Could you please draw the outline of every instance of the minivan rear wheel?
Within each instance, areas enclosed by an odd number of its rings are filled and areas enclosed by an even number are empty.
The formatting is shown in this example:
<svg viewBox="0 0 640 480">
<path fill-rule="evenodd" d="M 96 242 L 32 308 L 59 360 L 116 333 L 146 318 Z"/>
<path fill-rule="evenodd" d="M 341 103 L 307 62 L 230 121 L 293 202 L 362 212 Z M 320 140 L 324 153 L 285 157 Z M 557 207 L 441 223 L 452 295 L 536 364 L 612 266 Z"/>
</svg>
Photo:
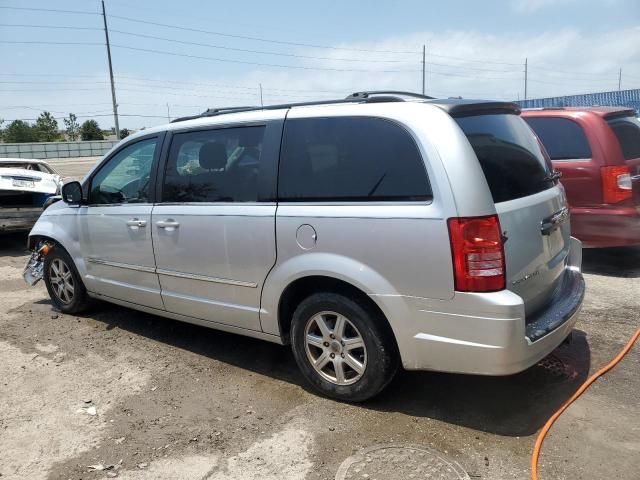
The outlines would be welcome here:
<svg viewBox="0 0 640 480">
<path fill-rule="evenodd" d="M 303 375 L 311 386 L 328 397 L 350 402 L 358 402 L 366 400 L 378 394 L 393 378 L 398 366 L 398 357 L 393 340 L 385 327 L 386 320 L 376 311 L 356 299 L 333 293 L 317 293 L 308 297 L 299 304 L 293 314 L 291 329 L 291 340 L 294 356 Z"/>
<path fill-rule="evenodd" d="M 79 313 L 86 310 L 90 304 L 90 300 L 87 294 L 86 289 L 76 268 L 70 256 L 64 249 L 57 245 L 54 245 L 44 259 L 44 278 L 47 289 L 51 299 L 55 305 L 61 312 L 71 314 Z"/>
</svg>

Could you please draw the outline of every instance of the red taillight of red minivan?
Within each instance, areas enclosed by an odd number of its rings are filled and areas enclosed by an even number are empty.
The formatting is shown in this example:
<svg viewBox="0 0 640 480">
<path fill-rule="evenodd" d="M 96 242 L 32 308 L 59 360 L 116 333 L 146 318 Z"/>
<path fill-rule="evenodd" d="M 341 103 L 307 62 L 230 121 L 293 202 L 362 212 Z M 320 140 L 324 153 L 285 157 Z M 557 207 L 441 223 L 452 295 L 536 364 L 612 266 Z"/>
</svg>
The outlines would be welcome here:
<svg viewBox="0 0 640 480">
<path fill-rule="evenodd" d="M 630 169 L 626 166 L 610 166 L 601 168 L 602 188 L 604 203 L 617 203 L 632 198 L 632 187 Z"/>
<path fill-rule="evenodd" d="M 454 280 L 455 290 L 467 292 L 487 292 L 503 290 L 506 283 L 505 260 L 503 244 L 499 221 L 497 215 L 490 216 L 455 218 L 448 219 L 448 225 L 454 269 Z"/>
</svg>

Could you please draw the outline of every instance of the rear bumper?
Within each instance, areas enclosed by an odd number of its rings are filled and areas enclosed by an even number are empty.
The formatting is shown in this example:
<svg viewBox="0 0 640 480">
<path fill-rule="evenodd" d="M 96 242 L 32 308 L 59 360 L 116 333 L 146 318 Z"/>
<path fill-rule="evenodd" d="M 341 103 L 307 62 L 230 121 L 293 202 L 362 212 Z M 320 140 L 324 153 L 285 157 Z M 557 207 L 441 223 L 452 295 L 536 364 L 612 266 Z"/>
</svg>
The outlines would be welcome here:
<svg viewBox="0 0 640 480">
<path fill-rule="evenodd" d="M 38 219 L 42 212 L 42 208 L 38 207 L 39 208 L 14 208 L 8 209 L 4 208 L 0 208 L 0 232 L 27 231 L 31 229 Z"/>
<path fill-rule="evenodd" d="M 525 370 L 549 354 L 568 337 L 577 321 L 584 297 L 585 285 L 580 269 L 581 259 L 581 248 L 579 240 L 572 239 L 571 254 L 565 280 L 548 306 L 534 317 L 527 319 L 522 298 L 508 290 L 485 294 L 457 292 L 451 301 L 441 302 L 441 308 L 437 310 L 425 305 L 417 310 L 414 323 L 418 330 L 413 334 L 411 348 L 400 348 L 404 367 L 413 370 L 432 370 L 470 374 L 495 375 L 509 375 Z M 413 299 L 414 304 L 420 308 L 420 300 Z M 446 311 L 442 308 L 446 302 Z"/>
<path fill-rule="evenodd" d="M 633 207 L 621 207 L 619 208 L 577 208 L 571 210 L 571 221 L 572 235 L 580 239 L 586 247 L 611 247 L 640 245 L 640 211 Z"/>
</svg>

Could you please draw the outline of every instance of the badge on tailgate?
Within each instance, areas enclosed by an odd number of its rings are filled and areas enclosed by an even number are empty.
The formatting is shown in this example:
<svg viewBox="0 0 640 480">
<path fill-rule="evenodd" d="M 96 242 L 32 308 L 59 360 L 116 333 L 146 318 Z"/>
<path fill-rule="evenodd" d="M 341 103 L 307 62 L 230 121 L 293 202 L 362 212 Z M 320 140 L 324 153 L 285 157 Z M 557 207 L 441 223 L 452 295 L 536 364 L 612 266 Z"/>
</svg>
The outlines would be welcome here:
<svg viewBox="0 0 640 480">
<path fill-rule="evenodd" d="M 563 223 L 569 218 L 569 210 L 567 207 L 563 207 L 562 209 L 548 217 L 544 218 L 541 223 L 541 233 L 544 235 L 549 235 L 559 227 Z"/>
</svg>

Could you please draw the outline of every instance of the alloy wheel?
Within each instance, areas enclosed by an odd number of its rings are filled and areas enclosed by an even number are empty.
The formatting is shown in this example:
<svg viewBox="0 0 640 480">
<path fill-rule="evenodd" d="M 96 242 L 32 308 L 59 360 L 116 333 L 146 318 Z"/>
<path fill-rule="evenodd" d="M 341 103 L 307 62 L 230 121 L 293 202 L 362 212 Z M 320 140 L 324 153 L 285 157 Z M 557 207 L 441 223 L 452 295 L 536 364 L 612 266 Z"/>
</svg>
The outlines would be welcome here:
<svg viewBox="0 0 640 480">
<path fill-rule="evenodd" d="M 72 303 L 74 298 L 75 286 L 72 273 L 68 265 L 61 258 L 56 258 L 51 263 L 49 270 L 49 280 L 55 295 L 60 301 L 66 305 Z"/>
<path fill-rule="evenodd" d="M 364 374 L 367 363 L 367 352 L 363 337 L 353 323 L 345 316 L 333 311 L 323 311 L 310 318 L 305 326 L 305 350 L 309 361 L 314 369 L 322 378 L 336 385 L 350 385 L 358 381 Z"/>
</svg>

